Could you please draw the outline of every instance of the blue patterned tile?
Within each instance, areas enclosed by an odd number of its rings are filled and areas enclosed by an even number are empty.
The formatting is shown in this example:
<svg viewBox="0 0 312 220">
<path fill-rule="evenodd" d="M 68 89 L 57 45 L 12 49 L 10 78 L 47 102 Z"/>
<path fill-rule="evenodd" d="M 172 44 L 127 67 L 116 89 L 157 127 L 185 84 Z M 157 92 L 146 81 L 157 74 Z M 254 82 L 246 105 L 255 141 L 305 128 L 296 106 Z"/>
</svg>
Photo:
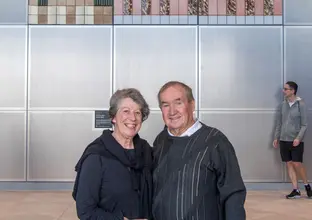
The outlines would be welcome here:
<svg viewBox="0 0 312 220">
<path fill-rule="evenodd" d="M 188 16 L 179 16 L 179 24 L 188 24 Z"/>
<path fill-rule="evenodd" d="M 123 16 L 119 16 L 115 15 L 114 17 L 113 15 L 114 20 L 114 24 L 123 24 Z"/>
<path fill-rule="evenodd" d="M 236 19 L 236 24 L 246 24 L 246 19 L 245 21 L 246 17 L 244 16 L 237 16 Z"/>
<path fill-rule="evenodd" d="M 147 15 L 143 15 L 145 16 L 142 16 L 142 24 L 151 24 L 151 16 Z"/>
<path fill-rule="evenodd" d="M 123 16 L 124 20 L 123 18 L 123 24 L 133 24 L 133 16 L 131 15 L 125 15 Z"/>
<path fill-rule="evenodd" d="M 154 16 L 151 16 L 151 23 L 154 24 L 160 24 L 161 23 L 160 20 L 160 16 L 156 15 L 152 15 Z"/>
<path fill-rule="evenodd" d="M 179 24 L 179 16 L 170 16 L 170 24 Z"/>
<path fill-rule="evenodd" d="M 218 17 L 216 16 L 208 16 L 209 18 L 209 24 L 218 24 Z"/>
<path fill-rule="evenodd" d="M 208 16 L 199 16 L 199 24 L 203 24 L 207 25 L 208 23 Z"/>
<path fill-rule="evenodd" d="M 218 16 L 218 24 L 226 24 L 227 23 L 227 19 L 226 16 Z"/>
<path fill-rule="evenodd" d="M 282 16 L 274 16 L 273 20 L 274 18 L 274 24 L 282 24 L 283 23 L 283 19 Z"/>
<path fill-rule="evenodd" d="M 161 21 L 161 24 L 170 24 L 170 17 L 166 15 L 164 15 L 160 16 L 161 20 L 160 18 Z"/>
<path fill-rule="evenodd" d="M 189 24 L 197 24 L 197 19 L 198 17 L 193 15 L 189 15 L 191 16 L 188 16 Z"/>
<path fill-rule="evenodd" d="M 264 16 L 255 16 L 255 24 L 264 24 Z"/>
<path fill-rule="evenodd" d="M 267 24 L 273 24 L 273 16 L 264 16 L 264 23 Z"/>
<path fill-rule="evenodd" d="M 133 24 L 142 24 L 142 16 L 138 15 L 133 15 Z"/>
<path fill-rule="evenodd" d="M 246 24 L 255 24 L 255 16 L 246 16 Z"/>
<path fill-rule="evenodd" d="M 236 16 L 227 16 L 227 24 L 236 24 Z"/>
</svg>

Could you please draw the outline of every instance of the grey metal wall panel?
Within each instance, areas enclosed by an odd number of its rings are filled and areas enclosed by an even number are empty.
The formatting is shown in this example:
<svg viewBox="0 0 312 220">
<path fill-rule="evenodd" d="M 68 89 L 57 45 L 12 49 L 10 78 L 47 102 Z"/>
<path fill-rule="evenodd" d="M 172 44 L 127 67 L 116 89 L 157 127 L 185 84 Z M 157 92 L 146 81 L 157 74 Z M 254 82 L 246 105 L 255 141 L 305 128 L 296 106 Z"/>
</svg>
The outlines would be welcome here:
<svg viewBox="0 0 312 220">
<path fill-rule="evenodd" d="M 28 1 L 26 0 L 1 0 L 0 3 L 0 24 L 26 24 L 27 22 L 27 11 Z"/>
<path fill-rule="evenodd" d="M 194 95 L 196 95 L 196 39 L 196 27 L 148 27 L 115 27 L 115 63 L 114 67 L 115 71 L 115 85 L 114 90 L 126 87 L 134 87 L 139 89 L 143 94 L 152 108 L 158 108 L 157 97 L 158 91 L 163 84 L 170 80 L 179 80 L 184 82 L 191 86 L 194 91 Z"/>
<path fill-rule="evenodd" d="M 279 182 L 283 181 L 284 174 L 283 170 L 283 166 L 280 159 L 279 151 L 274 149 L 272 145 L 272 138 L 275 114 L 268 112 L 232 112 L 200 112 L 200 117 L 203 122 L 210 126 L 215 127 L 222 131 L 229 139 L 234 146 L 240 165 L 243 178 L 246 182 Z"/>
<path fill-rule="evenodd" d="M 289 24 L 296 25 L 308 25 L 306 24 L 312 25 L 312 1 L 310 0 L 284 0 L 284 19 L 285 25 L 291 25 Z"/>
<path fill-rule="evenodd" d="M 25 108 L 26 86 L 27 61 L 26 46 L 27 39 L 26 38 L 26 34 L 27 27 L 19 26 L 0 26 L 0 89 L 0 107 L 13 108 Z M 0 10 L 0 19 L 1 17 L 1 9 Z M 1 2 L 0 7 L 1 8 Z"/>
<path fill-rule="evenodd" d="M 281 100 L 280 90 L 280 86 L 282 82 L 282 27 L 200 27 L 200 108 L 256 108 L 260 109 L 271 108 L 275 108 L 277 101 Z"/>
<path fill-rule="evenodd" d="M 101 132 L 97 130 L 92 130 L 93 120 L 93 112 L 31 112 L 29 122 L 29 131 L 28 168 L 29 180 L 38 181 L 72 181 L 75 176 L 74 168 L 77 162 L 86 146 L 98 136 L 99 136 Z"/>
<path fill-rule="evenodd" d="M 312 98 L 311 94 L 312 76 L 312 27 L 285 27 L 285 81 L 292 80 L 297 82 L 299 86 L 298 95 L 305 99 L 307 105 L 311 110 L 312 106 Z"/>
<path fill-rule="evenodd" d="M 18 181 L 25 180 L 25 171 L 26 149 L 26 133 L 25 112 L 0 112 L 0 120 L 1 124 L 0 129 L 0 181 Z"/>
<path fill-rule="evenodd" d="M 312 110 L 310 111 L 309 112 L 308 118 L 309 120 L 309 126 L 310 126 L 308 130 L 307 131 L 305 139 L 304 154 L 303 163 L 307 170 L 307 175 L 310 183 L 312 180 L 312 159 L 311 161 L 312 155 L 312 128 L 311 130 L 312 124 Z"/>
<path fill-rule="evenodd" d="M 141 129 L 139 133 L 140 137 L 141 137 L 147 140 L 151 146 L 152 146 L 155 139 L 158 134 L 163 129 L 165 124 L 164 123 L 162 118 L 161 111 L 152 111 L 149 117 L 146 121 L 143 122 Z"/>
<path fill-rule="evenodd" d="M 31 27 L 30 32 L 30 107 L 35 107 L 48 108 L 52 107 L 61 108 L 103 108 L 107 106 L 111 92 L 111 74 L 112 60 L 111 45 L 111 27 L 82 27 L 78 26 L 64 27 L 47 26 L 45 27 Z"/>
</svg>

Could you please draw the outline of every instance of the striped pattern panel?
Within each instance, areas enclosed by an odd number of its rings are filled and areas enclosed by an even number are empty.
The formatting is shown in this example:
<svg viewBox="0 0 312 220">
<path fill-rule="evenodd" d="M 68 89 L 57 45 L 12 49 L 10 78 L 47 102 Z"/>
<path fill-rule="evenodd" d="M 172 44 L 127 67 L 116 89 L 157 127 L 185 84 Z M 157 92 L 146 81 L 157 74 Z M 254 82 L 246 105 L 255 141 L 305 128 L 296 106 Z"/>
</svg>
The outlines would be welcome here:
<svg viewBox="0 0 312 220">
<path fill-rule="evenodd" d="M 227 16 L 253 16 L 258 15 L 265 16 L 282 15 L 282 0 L 115 0 L 114 3 L 115 10 L 114 11 L 114 15 L 184 15 Z"/>
<path fill-rule="evenodd" d="M 228 24 L 226 25 L 235 24 L 282 24 L 282 0 L 114 0 L 114 24 L 200 24 L 205 25 Z"/>
</svg>

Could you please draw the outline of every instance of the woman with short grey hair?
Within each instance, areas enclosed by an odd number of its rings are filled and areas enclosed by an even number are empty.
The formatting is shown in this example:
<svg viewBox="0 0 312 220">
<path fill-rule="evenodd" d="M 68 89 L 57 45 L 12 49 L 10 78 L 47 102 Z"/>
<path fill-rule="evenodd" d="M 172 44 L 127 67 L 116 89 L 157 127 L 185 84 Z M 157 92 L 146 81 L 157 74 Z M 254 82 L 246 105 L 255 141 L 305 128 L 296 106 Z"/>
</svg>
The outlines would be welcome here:
<svg viewBox="0 0 312 220">
<path fill-rule="evenodd" d="M 73 196 L 76 201 L 77 214 L 80 219 L 95 219 L 116 220 L 139 219 L 151 219 L 152 191 L 152 153 L 151 148 L 147 141 L 139 137 L 138 133 L 143 123 L 148 117 L 150 112 L 149 107 L 143 96 L 137 89 L 130 88 L 115 91 L 111 98 L 109 112 L 114 129 L 113 131 L 108 129 L 103 131 L 102 135 L 88 145 L 77 164 L 75 168 L 77 173 L 73 194 Z"/>
<path fill-rule="evenodd" d="M 112 96 L 110 100 L 110 103 L 109 114 L 111 118 L 114 118 L 118 110 L 119 105 L 122 100 L 126 98 L 130 98 L 141 107 L 142 119 L 142 121 L 144 121 L 148 118 L 150 111 L 149 107 L 147 103 L 140 92 L 136 89 L 132 88 L 127 89 L 117 90 Z"/>
</svg>

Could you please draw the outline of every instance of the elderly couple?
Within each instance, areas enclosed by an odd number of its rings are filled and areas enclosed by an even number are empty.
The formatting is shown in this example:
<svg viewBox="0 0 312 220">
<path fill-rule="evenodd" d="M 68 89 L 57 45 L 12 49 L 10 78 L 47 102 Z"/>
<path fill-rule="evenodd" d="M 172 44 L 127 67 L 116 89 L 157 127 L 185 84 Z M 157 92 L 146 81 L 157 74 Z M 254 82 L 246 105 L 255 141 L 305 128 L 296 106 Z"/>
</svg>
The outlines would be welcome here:
<svg viewBox="0 0 312 220">
<path fill-rule="evenodd" d="M 162 86 L 158 94 L 158 100 L 165 126 L 163 130 L 157 135 L 152 147 L 138 135 L 142 122 L 148 118 L 150 108 L 139 91 L 134 88 L 119 90 L 111 97 L 109 113 L 115 130 L 104 130 L 101 136 L 87 146 L 76 166 L 77 175 L 73 192 L 73 196 L 76 201 L 77 214 L 80 219 L 87 220 L 129 220 L 133 219 L 178 220 L 246 220 L 244 205 L 246 196 L 246 189 L 242 179 L 240 169 L 234 149 L 227 137 L 217 129 L 206 125 L 194 118 L 195 103 L 191 88 L 183 83 L 176 81 L 171 81 Z"/>
</svg>

